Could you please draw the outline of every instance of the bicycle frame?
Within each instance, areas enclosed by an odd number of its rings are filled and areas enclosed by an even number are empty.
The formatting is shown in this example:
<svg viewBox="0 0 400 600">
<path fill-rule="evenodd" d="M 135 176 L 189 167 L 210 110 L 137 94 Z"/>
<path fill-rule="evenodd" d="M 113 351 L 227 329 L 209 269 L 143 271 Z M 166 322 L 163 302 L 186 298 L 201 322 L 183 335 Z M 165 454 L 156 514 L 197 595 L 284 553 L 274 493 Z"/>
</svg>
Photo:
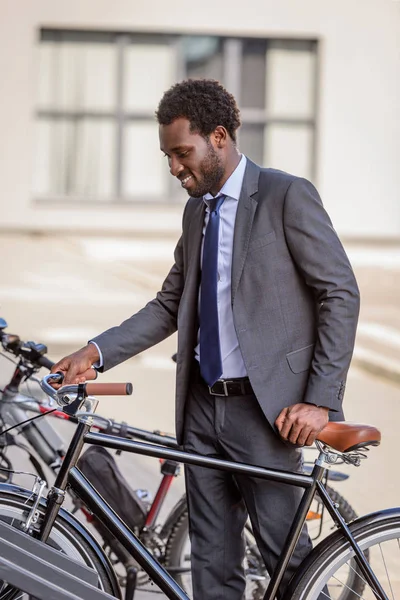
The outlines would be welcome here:
<svg viewBox="0 0 400 600">
<path fill-rule="evenodd" d="M 26 364 L 26 359 L 22 358 L 18 364 L 0 400 L 0 414 L 8 424 L 17 424 L 27 419 L 27 412 L 39 413 L 45 414 L 49 412 L 51 417 L 70 420 L 77 423 L 77 417 L 72 417 L 61 410 L 53 412 L 50 407 L 33 398 L 25 396 L 18 391 L 23 380 L 35 369 Z M 35 421 L 24 426 L 23 433 L 39 456 L 50 468 L 56 475 L 65 454 L 63 441 L 50 423 L 43 421 Z M 170 461 L 161 467 L 162 478 L 159 485 L 145 522 L 145 528 L 150 531 L 155 527 L 157 518 L 173 480 L 178 475 L 179 467 L 174 461 Z M 179 448 L 175 438 L 158 431 L 148 431 L 124 424 L 124 437 L 154 443 L 173 448 Z M 29 455 L 31 461 L 39 475 L 47 484 L 47 479 L 41 465 L 27 447 L 21 446 Z M 320 525 L 317 533 L 312 539 L 318 539 L 322 532 L 324 508 L 322 504 L 322 512 L 318 516 Z M 111 432 L 114 428 L 113 434 L 118 436 L 121 429 L 121 424 L 112 422 Z M 341 474 L 337 472 L 327 471 L 325 481 L 329 478 L 340 478 Z M 81 507 L 87 518 L 91 522 L 90 514 Z M 108 428 L 99 427 L 99 431 L 110 432 Z M 349 476 L 342 474 L 342 479 Z M 168 528 L 161 531 L 168 533 Z M 20 445 L 15 439 L 15 444 Z M 310 467 L 308 473 L 312 473 Z"/>
<path fill-rule="evenodd" d="M 277 565 L 273 573 L 264 598 L 270 600 L 275 598 L 284 574 L 299 537 L 315 493 L 318 489 L 322 501 L 355 552 L 355 558 L 366 580 L 380 599 L 387 600 L 386 596 L 354 538 L 321 483 L 326 469 L 323 465 L 324 460 L 323 455 L 317 460 L 311 475 L 306 475 L 271 469 L 207 457 L 170 448 L 125 439 L 102 433 L 90 432 L 90 425 L 83 418 L 78 425 L 53 487 L 48 494 L 48 506 L 41 529 L 40 539 L 46 542 L 62 503 L 67 485 L 79 496 L 88 508 L 131 554 L 150 577 L 171 600 L 189 600 L 187 596 L 168 573 L 154 558 L 141 542 L 103 499 L 75 465 L 85 443 L 92 444 L 142 455 L 171 460 L 178 462 L 258 477 L 276 482 L 298 486 L 305 490 Z"/>
<path fill-rule="evenodd" d="M 47 422 L 36 421 L 24 427 L 23 433 L 39 456 L 52 470 L 56 474 L 64 456 L 63 443 L 55 429 Z M 29 413 L 48 415 L 53 419 L 69 420 L 75 423 L 79 422 L 76 418 L 66 414 L 61 410 L 54 411 L 49 405 L 45 405 L 31 397 L 26 397 L 17 391 L 10 392 L 6 387 L 3 397 L 7 405 L 4 418 L 8 422 L 16 424 L 25 420 Z M 170 461 L 161 467 L 162 478 L 157 489 L 145 522 L 145 528 L 150 529 L 155 526 L 157 518 L 173 481 L 179 473 L 179 465 L 174 461 Z M 178 445 L 174 437 L 157 431 L 149 431 L 124 424 L 125 438 L 145 441 L 177 449 Z M 336 471 L 326 471 L 325 484 L 328 479 L 335 480 L 345 479 L 349 476 Z M 34 456 L 29 453 L 30 459 L 41 478 L 47 482 L 44 472 Z M 322 512 L 319 517 L 319 529 L 313 540 L 318 538 L 321 534 L 323 523 Z M 112 422 L 113 435 L 117 436 L 121 428 L 121 424 Z M 0 415 L 5 410 L 0 398 Z M 100 431 L 107 432 L 106 428 L 97 426 Z M 84 510 L 87 519 L 91 521 L 90 515 Z M 309 465 L 308 473 L 312 473 L 312 469 Z M 25 451 L 29 452 L 29 448 L 23 448 Z"/>
</svg>

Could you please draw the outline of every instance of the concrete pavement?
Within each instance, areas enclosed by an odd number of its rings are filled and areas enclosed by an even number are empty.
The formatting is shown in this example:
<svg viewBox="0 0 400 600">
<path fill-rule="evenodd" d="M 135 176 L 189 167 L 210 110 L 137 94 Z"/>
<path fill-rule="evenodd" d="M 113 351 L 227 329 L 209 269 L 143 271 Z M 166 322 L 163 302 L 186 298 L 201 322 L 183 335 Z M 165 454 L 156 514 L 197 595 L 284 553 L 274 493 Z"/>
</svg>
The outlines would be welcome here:
<svg viewBox="0 0 400 600">
<path fill-rule="evenodd" d="M 2 234 L 0 238 L 0 251 L 3 259 L 0 265 L 0 314 L 9 321 L 10 327 L 25 336 L 48 344 L 51 354 L 56 353 L 61 346 L 75 348 L 100 331 L 119 322 L 143 306 L 156 293 L 173 261 L 174 239 L 139 239 L 104 237 L 38 236 Z M 400 383 L 400 245 L 346 243 L 346 248 L 359 282 L 362 300 L 359 326 L 353 364 Z M 164 353 L 163 346 L 152 352 L 151 360 L 164 363 L 167 370 L 169 357 Z M 150 354 L 146 353 L 137 360 L 150 361 Z M 167 343 L 167 353 L 175 347 Z"/>
</svg>

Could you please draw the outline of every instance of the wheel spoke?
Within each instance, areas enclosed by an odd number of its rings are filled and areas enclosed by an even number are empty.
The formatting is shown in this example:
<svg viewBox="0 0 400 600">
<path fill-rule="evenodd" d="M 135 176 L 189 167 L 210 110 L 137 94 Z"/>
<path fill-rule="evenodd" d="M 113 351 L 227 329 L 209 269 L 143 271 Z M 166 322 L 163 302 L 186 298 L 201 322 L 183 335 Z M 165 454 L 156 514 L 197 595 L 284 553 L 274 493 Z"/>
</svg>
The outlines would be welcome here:
<svg viewBox="0 0 400 600">
<path fill-rule="evenodd" d="M 389 575 L 385 558 L 383 552 L 382 545 L 380 542 L 379 546 L 381 555 L 385 570 L 391 593 L 393 600 L 395 598 L 393 590 L 389 577 Z"/>
<path fill-rule="evenodd" d="M 365 600 L 363 596 L 357 593 L 353 588 L 349 586 L 345 583 L 341 581 L 335 576 L 333 576 L 333 580 L 334 578 L 340 585 L 341 583 L 342 588 L 346 588 L 347 589 L 354 594 L 359 598 Z"/>
<path fill-rule="evenodd" d="M 354 572 L 355 576 L 357 576 L 366 586 L 367 584 L 367 582 L 361 574 L 351 565 L 351 560 L 348 565 L 350 569 Z"/>
</svg>

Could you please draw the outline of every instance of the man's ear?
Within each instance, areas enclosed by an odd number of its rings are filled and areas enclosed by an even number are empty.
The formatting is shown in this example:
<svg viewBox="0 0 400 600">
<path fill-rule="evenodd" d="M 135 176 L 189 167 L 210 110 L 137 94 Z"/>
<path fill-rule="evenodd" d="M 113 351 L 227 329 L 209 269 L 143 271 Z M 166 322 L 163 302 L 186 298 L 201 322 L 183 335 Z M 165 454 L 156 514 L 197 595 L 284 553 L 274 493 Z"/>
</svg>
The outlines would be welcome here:
<svg viewBox="0 0 400 600">
<path fill-rule="evenodd" d="M 215 129 L 211 135 L 213 136 L 215 144 L 218 148 L 222 148 L 226 145 L 228 136 L 228 133 L 225 127 L 218 125 Z"/>
</svg>

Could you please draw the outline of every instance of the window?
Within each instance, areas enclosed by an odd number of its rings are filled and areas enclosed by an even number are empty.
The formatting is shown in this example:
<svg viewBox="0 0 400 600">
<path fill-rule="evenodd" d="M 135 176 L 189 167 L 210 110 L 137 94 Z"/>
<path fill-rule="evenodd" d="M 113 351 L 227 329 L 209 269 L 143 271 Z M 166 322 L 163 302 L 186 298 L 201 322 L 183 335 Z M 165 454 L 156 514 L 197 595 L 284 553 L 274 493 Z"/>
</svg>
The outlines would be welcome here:
<svg viewBox="0 0 400 600">
<path fill-rule="evenodd" d="M 173 202 L 186 197 L 177 182 L 171 178 L 159 148 L 158 128 L 153 114 L 163 93 L 177 80 L 202 77 L 218 79 L 235 95 L 241 108 L 242 126 L 239 132 L 239 148 L 250 158 L 263 165 L 285 170 L 313 179 L 315 175 L 315 137 L 317 44 L 313 41 L 246 39 L 211 36 L 188 36 L 125 34 L 42 30 L 38 47 L 39 63 L 33 189 L 35 198 L 100 202 Z"/>
</svg>

